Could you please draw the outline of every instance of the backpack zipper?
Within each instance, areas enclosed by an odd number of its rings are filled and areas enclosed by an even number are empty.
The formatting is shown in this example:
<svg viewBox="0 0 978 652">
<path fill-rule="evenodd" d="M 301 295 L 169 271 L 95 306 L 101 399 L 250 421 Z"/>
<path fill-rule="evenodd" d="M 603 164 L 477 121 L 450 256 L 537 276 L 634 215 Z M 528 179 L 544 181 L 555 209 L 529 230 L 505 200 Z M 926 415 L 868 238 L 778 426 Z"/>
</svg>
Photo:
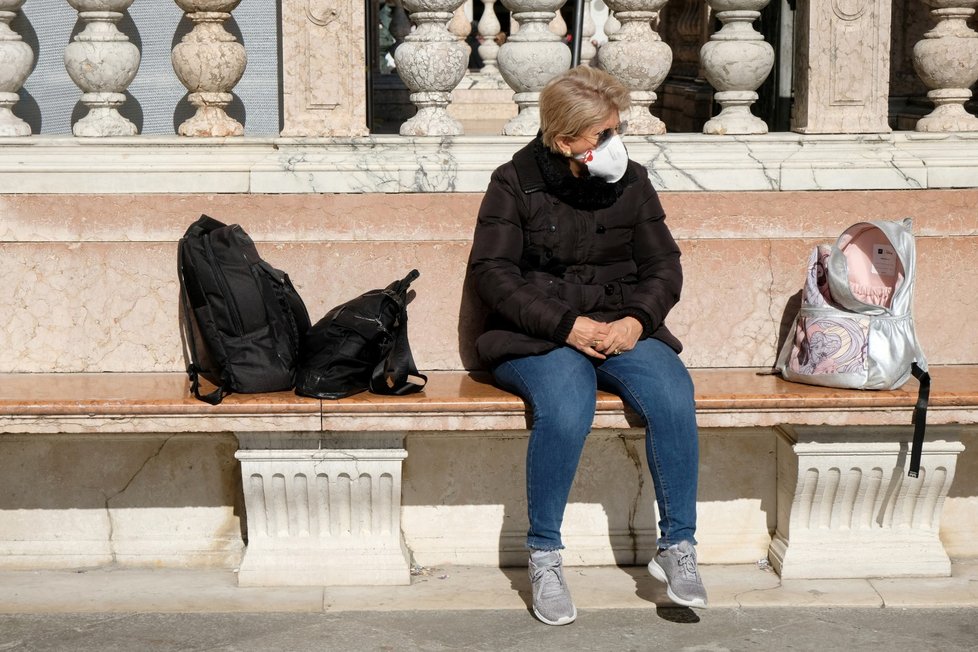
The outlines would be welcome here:
<svg viewBox="0 0 978 652">
<path fill-rule="evenodd" d="M 220 287 L 221 292 L 228 302 L 228 312 L 235 330 L 234 335 L 239 336 L 243 335 L 243 325 L 241 321 L 237 306 L 228 284 L 213 249 L 209 235 L 203 238 L 205 249 L 211 268 L 214 272 L 216 281 Z"/>
</svg>

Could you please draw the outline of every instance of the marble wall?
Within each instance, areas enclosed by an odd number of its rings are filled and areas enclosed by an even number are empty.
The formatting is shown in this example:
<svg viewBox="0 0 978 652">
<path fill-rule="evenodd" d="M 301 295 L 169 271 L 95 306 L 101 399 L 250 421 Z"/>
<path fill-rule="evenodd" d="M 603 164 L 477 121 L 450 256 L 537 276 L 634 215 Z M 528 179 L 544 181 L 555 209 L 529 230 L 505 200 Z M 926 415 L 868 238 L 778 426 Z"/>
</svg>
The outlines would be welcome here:
<svg viewBox="0 0 978 652">
<path fill-rule="evenodd" d="M 51 195 L 0 196 L 0 269 L 9 290 L 0 297 L 0 311 L 11 316 L 0 337 L 0 371 L 177 371 L 184 367 L 178 328 L 178 285 L 175 272 L 176 241 L 200 212 L 244 225 L 268 260 L 291 275 L 314 319 L 349 298 L 402 277 L 412 267 L 420 270 L 409 311 L 413 352 L 422 370 L 476 368 L 471 342 L 483 314 L 464 284 L 466 258 L 481 195 L 475 193 L 271 196 L 265 195 L 112 195 L 75 198 Z M 942 365 L 978 362 L 978 333 L 971 326 L 978 317 L 978 302 L 971 291 L 978 246 L 977 190 L 818 193 L 662 193 L 662 201 L 684 253 L 685 286 L 683 299 L 669 318 L 670 328 L 686 343 L 685 362 L 694 367 L 767 366 L 773 363 L 785 320 L 792 318 L 792 298 L 801 288 L 809 250 L 818 243 L 833 241 L 849 224 L 866 219 L 915 217 L 919 262 L 915 304 L 919 336 L 931 361 Z"/>
</svg>

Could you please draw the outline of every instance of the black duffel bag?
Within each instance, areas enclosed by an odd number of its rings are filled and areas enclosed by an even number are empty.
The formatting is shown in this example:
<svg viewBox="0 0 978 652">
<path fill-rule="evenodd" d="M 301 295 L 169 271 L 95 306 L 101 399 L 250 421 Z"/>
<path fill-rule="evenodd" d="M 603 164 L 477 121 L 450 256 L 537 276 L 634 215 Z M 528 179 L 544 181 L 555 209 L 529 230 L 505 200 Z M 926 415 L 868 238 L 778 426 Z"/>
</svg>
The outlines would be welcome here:
<svg viewBox="0 0 978 652">
<path fill-rule="evenodd" d="M 323 399 L 338 399 L 368 390 L 376 394 L 401 395 L 421 391 L 428 378 L 418 372 L 408 343 L 406 297 L 409 286 L 420 274 L 413 269 L 404 279 L 394 282 L 384 289 L 372 290 L 334 308 L 309 329 L 303 341 L 296 377 L 296 394 Z"/>
</svg>

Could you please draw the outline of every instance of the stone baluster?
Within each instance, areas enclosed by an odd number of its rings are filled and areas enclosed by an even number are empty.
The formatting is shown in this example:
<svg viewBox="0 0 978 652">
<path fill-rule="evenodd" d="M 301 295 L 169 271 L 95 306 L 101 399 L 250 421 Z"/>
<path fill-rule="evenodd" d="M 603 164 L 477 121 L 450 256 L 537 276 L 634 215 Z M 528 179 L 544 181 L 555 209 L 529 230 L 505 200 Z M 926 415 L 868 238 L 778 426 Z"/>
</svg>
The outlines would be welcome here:
<svg viewBox="0 0 978 652">
<path fill-rule="evenodd" d="M 629 121 L 628 132 L 632 134 L 662 134 L 666 132 L 666 126 L 661 120 L 651 114 L 650 108 L 657 98 L 655 91 L 666 78 L 672 63 L 672 50 L 651 27 L 651 22 L 665 5 L 668 0 L 604 0 L 621 24 L 621 28 L 609 36 L 609 42 L 602 46 L 598 53 L 598 65 L 618 79 L 629 88 L 632 104 L 628 116 L 620 116 Z"/>
<path fill-rule="evenodd" d="M 25 0 L 0 0 L 0 137 L 15 136 L 26 136 L 31 134 L 31 129 L 28 124 L 13 114 L 12 109 L 19 99 L 18 92 L 29 75 L 34 61 L 34 53 L 30 46 L 23 41 L 22 37 L 10 28 L 10 24 Z"/>
<path fill-rule="evenodd" d="M 621 23 L 615 16 L 613 10 L 609 7 L 608 15 L 603 28 L 605 35 L 610 39 L 610 37 L 621 29 Z M 607 2 L 605 2 L 606 6 Z"/>
<path fill-rule="evenodd" d="M 416 114 L 400 126 L 400 134 L 409 136 L 446 135 L 459 135 L 464 132 L 461 123 L 449 115 L 447 107 L 451 101 L 451 94 L 467 71 L 470 48 L 447 29 L 447 23 L 463 0 L 403 0 L 403 4 L 417 26 L 394 52 L 397 73 L 411 92 L 408 99 L 419 108 Z"/>
<path fill-rule="evenodd" d="M 568 27 L 560 11 L 556 11 L 554 16 L 548 25 L 548 29 L 553 33 L 562 39 L 568 34 Z"/>
<path fill-rule="evenodd" d="M 583 4 L 584 10 L 584 19 L 582 27 L 582 38 L 580 56 L 580 61 L 582 65 L 590 65 L 591 61 L 596 57 L 597 50 L 592 40 L 596 32 L 596 26 L 592 14 L 592 5 L 591 0 L 585 0 Z"/>
<path fill-rule="evenodd" d="M 703 133 L 716 135 L 731 134 L 761 134 L 769 132 L 766 123 L 750 113 L 750 106 L 759 98 L 756 90 L 769 75 L 774 63 L 774 50 L 752 26 L 760 16 L 760 12 L 771 0 L 706 0 L 723 25 L 700 49 L 700 57 L 706 78 L 715 90 L 714 98 L 722 108 L 719 114 L 705 123 Z"/>
<path fill-rule="evenodd" d="M 139 133 L 136 125 L 121 115 L 117 109 L 126 102 L 125 91 L 136 75 L 140 62 L 140 51 L 115 25 L 134 0 L 68 0 L 68 4 L 77 11 L 84 27 L 64 49 L 64 63 L 69 76 L 82 91 L 81 101 L 89 110 L 86 116 L 77 121 L 72 128 L 73 135 L 83 137 L 130 136 Z"/>
<path fill-rule="evenodd" d="M 483 62 L 482 73 L 485 77 L 501 78 L 497 64 L 497 59 L 499 48 L 497 40 L 501 27 L 494 8 L 496 0 L 482 0 L 484 7 L 482 15 L 478 23 L 478 33 L 481 38 L 481 42 L 478 48 L 479 55 Z"/>
<path fill-rule="evenodd" d="M 913 47 L 913 64 L 917 74 L 931 90 L 926 94 L 936 107 L 931 113 L 917 121 L 915 130 L 928 132 L 978 131 L 978 119 L 964 109 L 964 103 L 973 96 L 970 88 L 978 79 L 978 33 L 971 29 L 967 22 L 974 14 L 978 0 L 922 0 L 930 9 L 931 15 L 939 22 Z"/>
<path fill-rule="evenodd" d="M 451 19 L 448 24 L 447 30 L 455 35 L 461 41 L 466 41 L 471 31 L 471 21 L 470 17 L 466 15 L 466 10 L 465 1 L 463 4 L 456 8 Z"/>
<path fill-rule="evenodd" d="M 173 68 L 177 76 L 190 93 L 187 100 L 197 109 L 196 114 L 178 126 L 178 133 L 183 136 L 206 137 L 241 136 L 244 132 L 243 124 L 227 115 L 225 109 L 233 99 L 231 91 L 241 78 L 247 65 L 247 55 L 244 47 L 223 26 L 241 0 L 174 0 L 194 25 L 193 29 L 173 48 L 171 56 Z"/>
<path fill-rule="evenodd" d="M 503 0 L 504 5 L 512 11 L 520 29 L 500 47 L 497 60 L 501 74 L 506 82 L 514 91 L 513 99 L 520 108 L 520 112 L 504 126 L 502 133 L 506 135 L 533 136 L 538 132 L 540 120 L 539 107 L 539 95 L 546 83 L 559 74 L 570 68 L 571 52 L 561 38 L 549 30 L 548 25 L 554 18 L 555 12 L 563 5 L 565 0 Z"/>
</svg>

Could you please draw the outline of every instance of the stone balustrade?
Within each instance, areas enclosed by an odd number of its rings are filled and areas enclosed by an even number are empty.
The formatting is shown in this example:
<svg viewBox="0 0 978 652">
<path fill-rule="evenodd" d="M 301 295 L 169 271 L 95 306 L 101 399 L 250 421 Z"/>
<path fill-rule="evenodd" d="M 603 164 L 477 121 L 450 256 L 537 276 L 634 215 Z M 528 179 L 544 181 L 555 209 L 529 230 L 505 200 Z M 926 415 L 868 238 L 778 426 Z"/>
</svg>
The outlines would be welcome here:
<svg viewBox="0 0 978 652">
<path fill-rule="evenodd" d="M 917 132 L 957 132 L 978 130 L 971 102 L 978 71 L 978 33 L 972 28 L 977 0 L 870 0 L 798 1 L 792 10 L 781 0 L 623 0 L 607 0 L 594 20 L 588 3 L 581 60 L 607 69 L 630 87 L 634 106 L 628 120 L 635 134 L 657 135 L 675 130 L 657 114 L 663 83 L 672 73 L 708 80 L 721 111 L 703 126 L 705 136 L 766 133 L 770 125 L 751 112 L 761 86 L 774 68 L 793 76 L 794 104 L 789 129 L 806 134 L 881 134 L 891 130 L 891 65 L 916 73 Z M 133 0 L 65 0 L 65 21 L 74 15 L 79 27 L 67 42 L 50 43 L 52 13 L 31 0 L 0 0 L 0 136 L 24 136 L 41 121 L 24 121 L 31 95 L 26 89 L 38 54 L 45 48 L 63 51 L 63 67 L 82 94 L 72 117 L 71 131 L 78 137 L 134 136 L 141 130 L 129 88 L 139 77 L 141 52 L 159 37 L 173 60 L 169 76 L 184 85 L 193 115 L 185 119 L 174 106 L 173 131 L 185 137 L 241 136 L 247 132 L 250 107 L 241 108 L 234 92 L 249 63 L 280 57 L 281 87 L 271 93 L 280 111 L 278 132 L 254 134 L 293 137 L 358 137 L 370 134 L 371 88 L 365 58 L 369 35 L 365 5 L 351 1 L 283 0 L 279 25 L 260 25 L 266 38 L 280 37 L 280 49 L 243 37 L 235 18 L 241 0 L 174 0 L 175 7 L 139 8 L 140 23 L 130 19 Z M 417 113 L 399 125 L 402 136 L 455 136 L 465 132 L 450 104 L 482 91 L 470 110 L 492 103 L 508 105 L 509 121 L 495 134 L 531 136 L 538 127 L 537 95 L 547 80 L 570 66 L 571 50 L 560 11 L 564 0 L 406 0 L 387 12 L 385 65 L 396 62 L 396 75 L 404 80 Z M 153 33 L 147 18 L 164 11 L 180 12 L 175 33 Z M 762 13 L 770 4 L 782 13 L 794 12 L 794 21 L 779 18 L 781 37 L 761 29 Z M 905 50 L 912 45 L 912 61 L 889 60 L 892 43 Z M 793 38 L 796 54 L 791 65 L 775 61 Z M 894 23 L 891 13 L 913 19 Z M 915 43 L 903 46 L 908 34 Z"/>
</svg>

